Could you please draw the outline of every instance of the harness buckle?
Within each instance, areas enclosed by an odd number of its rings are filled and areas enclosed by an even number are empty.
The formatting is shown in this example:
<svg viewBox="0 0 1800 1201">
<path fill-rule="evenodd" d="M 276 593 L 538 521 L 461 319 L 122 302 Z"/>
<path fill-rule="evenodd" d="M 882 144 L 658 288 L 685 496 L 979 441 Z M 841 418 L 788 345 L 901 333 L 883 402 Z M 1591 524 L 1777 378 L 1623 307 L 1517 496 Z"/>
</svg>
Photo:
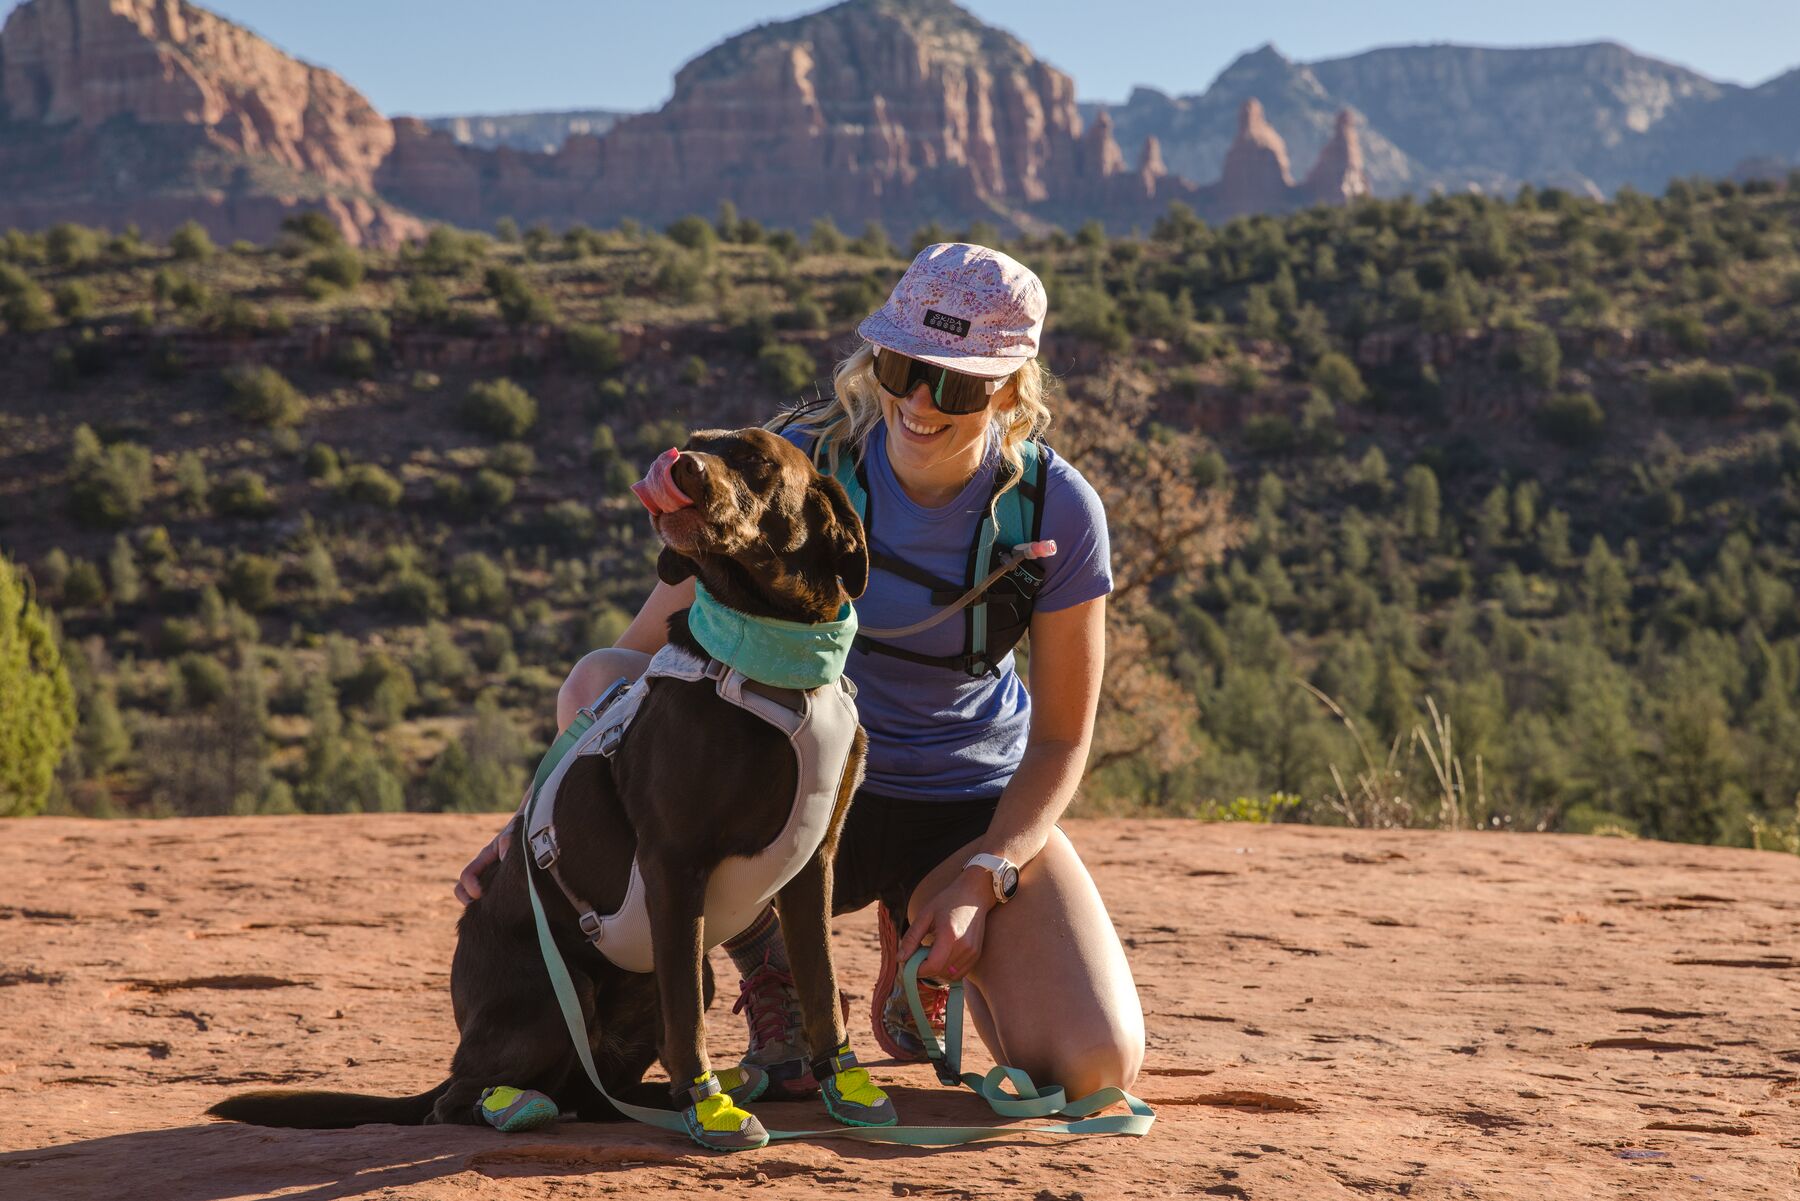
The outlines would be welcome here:
<svg viewBox="0 0 1800 1201">
<path fill-rule="evenodd" d="M 596 911 L 590 909 L 579 916 L 578 925 L 584 935 L 591 941 L 597 939 L 601 928 L 602 918 Z"/>
<path fill-rule="evenodd" d="M 537 867 L 542 870 L 549 870 L 560 857 L 560 849 L 553 826 L 548 826 L 529 837 L 530 847 Z"/>
<path fill-rule="evenodd" d="M 624 724 L 620 724 L 603 732 L 597 752 L 604 757 L 611 758 L 617 750 L 622 740 L 626 728 Z"/>
<path fill-rule="evenodd" d="M 615 681 L 592 702 L 578 711 L 578 716 L 586 716 L 590 722 L 597 720 L 599 716 L 630 687 L 633 681 L 625 677 Z"/>
</svg>

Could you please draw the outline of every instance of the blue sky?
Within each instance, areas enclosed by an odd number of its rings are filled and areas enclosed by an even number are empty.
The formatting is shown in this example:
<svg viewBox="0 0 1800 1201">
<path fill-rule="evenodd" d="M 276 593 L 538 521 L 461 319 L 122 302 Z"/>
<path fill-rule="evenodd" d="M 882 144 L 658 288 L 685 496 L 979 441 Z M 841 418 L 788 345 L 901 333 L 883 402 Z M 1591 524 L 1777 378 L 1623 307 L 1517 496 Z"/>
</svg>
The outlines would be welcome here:
<svg viewBox="0 0 1800 1201">
<path fill-rule="evenodd" d="M 1433 41 L 1520 46 L 1610 39 L 1723 80 L 1755 84 L 1800 63 L 1800 0 L 1721 0 L 1701 6 L 1690 0 L 1514 0 L 1493 4 L 1446 3 L 1441 0 L 1266 0 L 1261 5 L 1197 0 L 962 0 L 971 12 L 1022 37 L 1044 59 L 1075 77 L 1081 99 L 1120 100 L 1139 82 L 1176 94 L 1199 92 L 1238 54 L 1270 40 L 1291 57 L 1303 60 L 1342 56 L 1375 46 Z M 387 114 L 435 114 L 577 108 L 653 109 L 668 97 L 674 70 L 704 49 L 754 24 L 789 18 L 827 5 L 774 0 L 388 0 L 215 0 L 206 6 L 253 28 L 289 52 L 340 72 Z M 11 11 L 15 0 L 0 0 L 0 13 Z"/>
</svg>

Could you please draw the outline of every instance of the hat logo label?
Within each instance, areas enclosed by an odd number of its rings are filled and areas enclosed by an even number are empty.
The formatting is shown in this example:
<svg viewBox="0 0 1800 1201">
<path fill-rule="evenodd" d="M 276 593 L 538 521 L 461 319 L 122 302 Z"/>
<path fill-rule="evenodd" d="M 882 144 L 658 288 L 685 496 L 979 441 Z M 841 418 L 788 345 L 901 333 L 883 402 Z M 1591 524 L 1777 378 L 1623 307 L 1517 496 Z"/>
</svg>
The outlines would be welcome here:
<svg viewBox="0 0 1800 1201">
<path fill-rule="evenodd" d="M 949 333 L 959 338 L 966 337 L 971 328 L 969 321 L 931 309 L 926 309 L 922 321 L 924 326 Z"/>
</svg>

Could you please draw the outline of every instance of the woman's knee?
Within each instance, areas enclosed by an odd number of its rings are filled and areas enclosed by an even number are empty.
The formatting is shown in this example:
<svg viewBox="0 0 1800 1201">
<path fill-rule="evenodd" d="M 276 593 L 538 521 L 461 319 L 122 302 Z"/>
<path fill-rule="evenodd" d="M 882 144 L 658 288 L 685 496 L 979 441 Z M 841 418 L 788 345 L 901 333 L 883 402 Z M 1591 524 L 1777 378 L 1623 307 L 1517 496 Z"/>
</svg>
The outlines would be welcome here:
<svg viewBox="0 0 1800 1201">
<path fill-rule="evenodd" d="M 1129 1091 L 1134 1085 L 1142 1066 L 1144 1047 L 1141 1037 L 1134 1037 L 1127 1031 L 1119 1030 L 1111 1038 L 1057 1048 L 1057 1071 L 1053 1077 L 1071 1099 L 1082 1097 L 1103 1088 L 1114 1087 Z"/>
<path fill-rule="evenodd" d="M 636 679 L 648 665 L 650 657 L 642 652 L 612 646 L 590 652 L 575 664 L 559 690 L 557 701 L 558 727 L 567 727 L 580 709 L 596 700 L 607 688 L 619 679 Z"/>
</svg>

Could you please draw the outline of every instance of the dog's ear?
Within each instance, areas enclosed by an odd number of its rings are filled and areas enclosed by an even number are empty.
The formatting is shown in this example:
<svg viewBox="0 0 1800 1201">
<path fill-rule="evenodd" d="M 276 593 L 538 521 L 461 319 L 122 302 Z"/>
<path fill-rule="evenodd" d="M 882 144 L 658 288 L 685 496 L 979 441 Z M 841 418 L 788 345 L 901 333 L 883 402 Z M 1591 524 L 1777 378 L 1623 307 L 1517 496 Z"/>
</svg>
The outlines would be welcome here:
<svg viewBox="0 0 1800 1201">
<path fill-rule="evenodd" d="M 813 486 L 822 503 L 824 518 L 818 533 L 830 551 L 833 569 L 841 580 L 846 593 L 851 600 L 859 598 L 866 588 L 869 569 L 868 548 L 862 525 L 845 490 L 837 480 L 828 476 L 821 476 Z"/>
<path fill-rule="evenodd" d="M 666 545 L 659 552 L 656 568 L 658 578 L 664 583 L 673 586 L 699 574 L 697 566 L 691 558 Z"/>
</svg>

